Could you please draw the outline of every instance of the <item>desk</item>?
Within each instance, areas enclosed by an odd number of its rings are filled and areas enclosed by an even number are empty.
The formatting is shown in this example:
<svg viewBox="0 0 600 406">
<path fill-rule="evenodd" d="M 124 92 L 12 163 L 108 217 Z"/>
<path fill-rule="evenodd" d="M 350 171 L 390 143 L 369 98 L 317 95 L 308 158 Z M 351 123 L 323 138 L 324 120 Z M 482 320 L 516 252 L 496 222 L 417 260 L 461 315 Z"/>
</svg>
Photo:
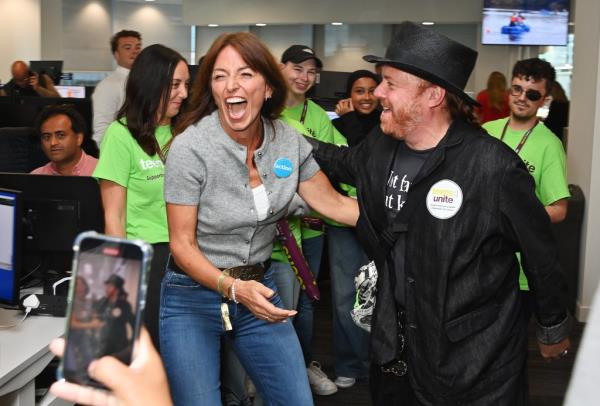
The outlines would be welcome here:
<svg viewBox="0 0 600 406">
<path fill-rule="evenodd" d="M 24 322 L 14 327 L 6 329 L 0 329 L 0 405 L 15 406 L 33 406 L 35 402 L 35 378 L 50 362 L 53 358 L 53 354 L 49 351 L 48 346 L 52 339 L 63 335 L 66 322 L 64 318 L 29 315 Z M 0 310 L 2 314 L 2 319 L 18 321 L 23 318 L 23 313 L 15 310 Z"/>
</svg>

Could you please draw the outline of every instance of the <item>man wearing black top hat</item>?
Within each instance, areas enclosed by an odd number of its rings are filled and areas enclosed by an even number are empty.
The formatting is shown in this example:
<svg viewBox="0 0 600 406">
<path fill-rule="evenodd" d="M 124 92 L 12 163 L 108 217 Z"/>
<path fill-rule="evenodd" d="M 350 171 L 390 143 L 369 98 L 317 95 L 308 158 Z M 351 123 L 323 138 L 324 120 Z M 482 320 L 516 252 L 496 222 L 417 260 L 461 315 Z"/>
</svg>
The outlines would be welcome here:
<svg viewBox="0 0 600 406">
<path fill-rule="evenodd" d="M 112 355 L 124 362 L 129 363 L 130 348 L 132 344 L 132 340 L 135 317 L 133 313 L 131 305 L 127 299 L 127 293 L 124 288 L 124 279 L 118 275 L 113 274 L 104 281 L 106 295 L 96 303 L 96 311 L 100 320 L 104 323 L 101 333 L 102 336 L 100 340 L 105 346 L 102 352 L 104 354 Z M 129 324 L 130 330 L 126 329 Z"/>
<path fill-rule="evenodd" d="M 476 61 L 476 52 L 428 28 L 405 21 L 383 57 L 369 56 L 363 58 L 382 67 L 383 80 L 374 93 L 382 104 L 381 127 L 370 133 L 364 142 L 353 148 L 342 148 L 314 142 L 314 154 L 324 170 L 339 179 L 357 186 L 360 211 L 357 233 L 369 256 L 375 260 L 378 270 L 377 296 L 371 331 L 371 392 L 374 405 L 527 405 L 527 314 L 520 300 L 518 281 L 519 266 L 514 252 L 521 252 L 526 264 L 524 268 L 531 284 L 537 323 L 537 336 L 541 353 L 547 360 L 567 355 L 570 344 L 568 337 L 571 322 L 562 297 L 564 287 L 548 217 L 534 193 L 534 182 L 523 163 L 513 151 L 480 129 L 472 112 L 475 102 L 463 90 Z"/>
</svg>

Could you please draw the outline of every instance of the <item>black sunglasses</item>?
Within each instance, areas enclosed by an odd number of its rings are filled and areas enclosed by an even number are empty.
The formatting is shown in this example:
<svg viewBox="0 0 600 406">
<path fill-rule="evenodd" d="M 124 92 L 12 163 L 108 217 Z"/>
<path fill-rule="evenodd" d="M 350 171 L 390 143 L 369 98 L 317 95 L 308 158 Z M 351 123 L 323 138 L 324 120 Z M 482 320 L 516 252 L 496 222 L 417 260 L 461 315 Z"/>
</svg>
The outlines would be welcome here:
<svg viewBox="0 0 600 406">
<path fill-rule="evenodd" d="M 539 91 L 531 89 L 530 89 L 526 91 L 525 92 L 525 97 L 529 100 L 533 102 L 540 100 L 543 96 Z M 512 95 L 516 97 L 522 96 L 521 95 L 524 91 L 523 87 L 519 85 L 512 85 L 510 89 L 511 95 Z"/>
</svg>

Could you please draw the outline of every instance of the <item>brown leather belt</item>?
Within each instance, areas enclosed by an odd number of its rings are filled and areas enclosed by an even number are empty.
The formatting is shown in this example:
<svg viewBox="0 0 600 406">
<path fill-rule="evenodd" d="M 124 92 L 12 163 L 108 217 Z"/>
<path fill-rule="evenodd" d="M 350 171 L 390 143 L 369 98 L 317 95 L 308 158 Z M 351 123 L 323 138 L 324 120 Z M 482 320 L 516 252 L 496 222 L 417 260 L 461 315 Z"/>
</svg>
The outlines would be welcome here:
<svg viewBox="0 0 600 406">
<path fill-rule="evenodd" d="M 270 260 L 263 263 L 233 267 L 228 268 L 223 270 L 223 273 L 228 276 L 245 281 L 251 280 L 260 281 L 262 280 L 266 271 L 270 265 Z"/>
<path fill-rule="evenodd" d="M 271 264 L 270 258 L 269 260 L 252 265 L 245 265 L 227 268 L 220 268 L 226 275 L 238 279 L 245 281 L 252 280 L 261 281 L 263 278 L 265 273 L 269 268 Z M 187 275 L 187 273 L 177 266 L 172 256 L 169 256 L 168 268 L 173 271 L 180 274 Z"/>
</svg>

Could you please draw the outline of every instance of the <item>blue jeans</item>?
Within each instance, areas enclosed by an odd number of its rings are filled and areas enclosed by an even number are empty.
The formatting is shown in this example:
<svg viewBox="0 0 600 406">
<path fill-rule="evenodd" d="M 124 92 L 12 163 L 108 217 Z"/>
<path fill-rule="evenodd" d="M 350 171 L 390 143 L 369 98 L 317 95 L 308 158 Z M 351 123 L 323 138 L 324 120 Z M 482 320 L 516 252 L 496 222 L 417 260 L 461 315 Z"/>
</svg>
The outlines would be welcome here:
<svg viewBox="0 0 600 406">
<path fill-rule="evenodd" d="M 355 325 L 350 314 L 354 304 L 356 291 L 353 278 L 358 274 L 359 267 L 368 263 L 367 257 L 357 240 L 354 228 L 328 226 L 327 231 L 328 250 L 331 276 L 333 324 L 334 369 L 336 376 L 359 378 L 367 377 L 369 369 L 368 355 L 369 347 L 369 333 Z"/>
<path fill-rule="evenodd" d="M 251 401 L 246 393 L 245 382 L 247 378 L 247 374 L 236 355 L 231 345 L 226 342 L 222 360 L 224 367 L 222 375 L 222 397 L 224 405 L 229 406 L 251 404 L 256 406 L 264 404 L 260 395 L 258 395 Z M 288 262 L 272 261 L 270 269 L 283 308 L 288 309 L 296 309 L 298 301 L 298 296 L 300 292 L 300 285 L 293 270 Z"/>
<path fill-rule="evenodd" d="M 162 283 L 160 318 L 161 353 L 169 381 L 172 397 L 175 405 L 221 405 L 220 374 L 221 341 L 223 337 L 230 343 L 242 364 L 252 379 L 266 404 L 312 405 L 313 401 L 298 341 L 291 323 L 280 323 L 272 324 L 257 318 L 244 305 L 228 302 L 230 317 L 233 327 L 231 332 L 224 331 L 220 310 L 222 299 L 218 293 L 199 284 L 189 277 L 172 271 L 168 269 Z M 272 272 L 268 271 L 262 283 L 269 288 L 274 289 Z M 276 294 L 271 303 L 280 306 L 280 299 Z"/>
<path fill-rule="evenodd" d="M 299 297 L 297 309 L 298 312 L 294 320 L 294 325 L 303 353 L 306 366 L 308 366 L 312 360 L 312 347 L 314 320 L 314 302 L 301 290 Z M 303 254 L 308 263 L 310 269 L 317 281 L 319 274 L 324 242 L 324 235 L 302 240 L 302 246 Z"/>
</svg>

